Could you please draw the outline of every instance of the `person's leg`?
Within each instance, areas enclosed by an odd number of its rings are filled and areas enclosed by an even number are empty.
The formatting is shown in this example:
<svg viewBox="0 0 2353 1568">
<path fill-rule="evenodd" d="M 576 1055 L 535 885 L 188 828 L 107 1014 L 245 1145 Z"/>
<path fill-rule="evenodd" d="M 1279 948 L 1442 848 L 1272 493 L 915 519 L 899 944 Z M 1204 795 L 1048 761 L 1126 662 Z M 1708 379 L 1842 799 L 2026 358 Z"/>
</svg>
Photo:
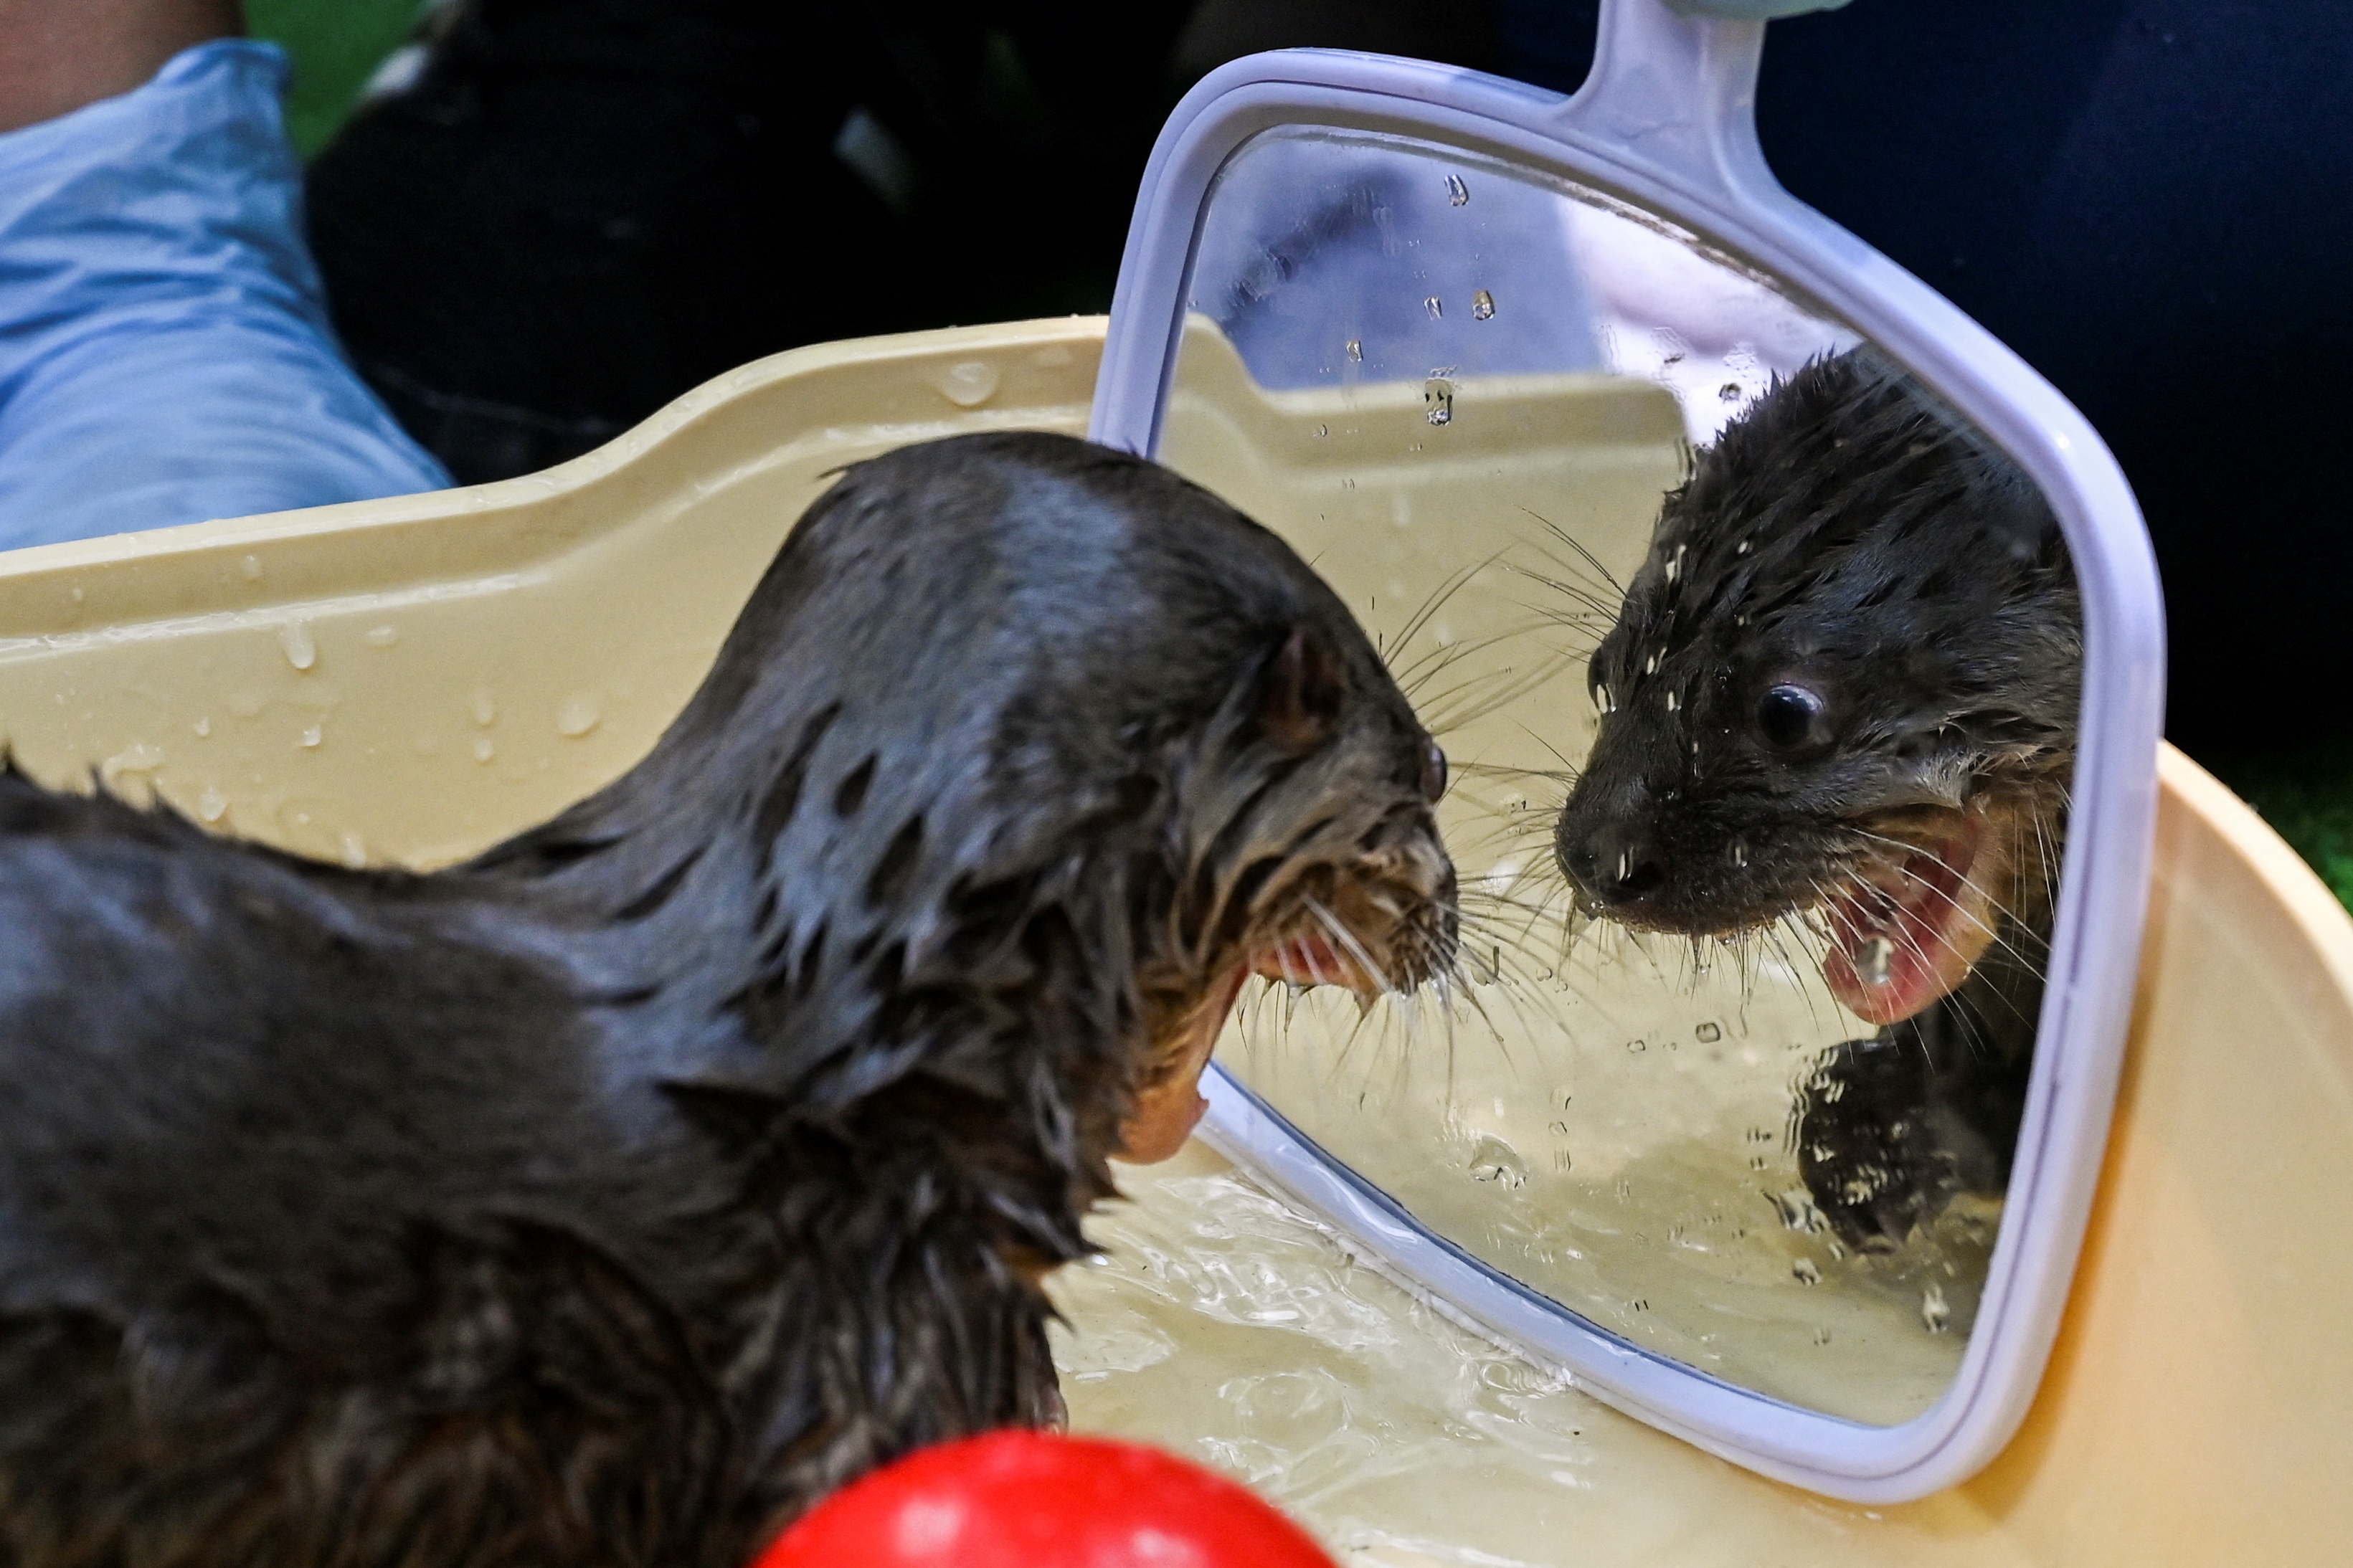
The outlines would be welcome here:
<svg viewBox="0 0 2353 1568">
<path fill-rule="evenodd" d="M 300 226 L 300 174 L 279 117 L 284 59 L 274 47 L 234 37 L 238 16 L 225 0 L 0 0 L 0 61 L 5 61 L 11 114 L 59 110 L 0 133 L 0 549 L 439 488 L 448 477 L 404 434 L 339 355 Z"/>
<path fill-rule="evenodd" d="M 0 133 L 51 119 L 93 102 L 125 93 L 148 81 L 172 56 L 206 40 L 244 33 L 240 0 L 0 0 Z"/>
</svg>

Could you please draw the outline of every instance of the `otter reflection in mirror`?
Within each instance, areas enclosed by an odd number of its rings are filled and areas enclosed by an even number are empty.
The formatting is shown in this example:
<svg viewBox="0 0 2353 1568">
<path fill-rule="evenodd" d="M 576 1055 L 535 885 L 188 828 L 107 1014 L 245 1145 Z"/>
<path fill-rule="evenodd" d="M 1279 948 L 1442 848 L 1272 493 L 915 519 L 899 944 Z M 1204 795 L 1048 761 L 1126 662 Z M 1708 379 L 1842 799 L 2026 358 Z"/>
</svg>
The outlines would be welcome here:
<svg viewBox="0 0 2353 1568">
<path fill-rule="evenodd" d="M 1687 481 L 1666 498 L 1651 547 L 1589 668 L 1599 735 L 1556 826 L 1556 852 L 1585 910 L 1640 930 L 1735 940 L 1798 918 L 1828 944 L 1821 976 L 1837 1001 L 1880 1031 L 1833 1048 L 1801 1088 L 1796 1131 L 1800 1169 L 1820 1212 L 1850 1243 L 1892 1247 L 1961 1193 L 2003 1190 L 2024 1102 L 2076 735 L 2082 647 L 2080 605 L 2067 549 L 2042 496 L 2013 462 L 1867 348 L 1816 362 L 1774 387 L 1696 455 Z"/>
<path fill-rule="evenodd" d="M 1243 973 L 1407 986 L 1451 962 L 1453 881 L 1430 812 L 1443 773 L 1430 740 L 1340 601 L 1278 538 L 1150 463 L 1060 437 L 997 434 L 905 449 L 850 469 L 790 535 L 685 711 L 636 769 L 552 822 L 439 874 L 345 870 L 208 837 L 177 816 L 0 780 L 0 1555 L 9 1564 L 736 1564 L 822 1491 L 918 1444 L 1059 1414 L 1039 1275 L 1087 1250 L 1080 1221 L 1111 1189 L 1111 1155 L 1166 1152 L 1194 1119 L 1200 1059 Z"/>
</svg>

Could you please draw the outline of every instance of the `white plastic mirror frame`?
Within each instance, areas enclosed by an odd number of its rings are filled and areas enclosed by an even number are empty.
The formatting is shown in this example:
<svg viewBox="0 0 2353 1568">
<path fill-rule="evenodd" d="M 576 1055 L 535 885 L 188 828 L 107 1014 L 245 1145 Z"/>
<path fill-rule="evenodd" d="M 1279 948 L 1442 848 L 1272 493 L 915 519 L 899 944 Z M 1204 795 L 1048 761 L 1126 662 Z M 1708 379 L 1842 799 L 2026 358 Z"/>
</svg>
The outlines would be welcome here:
<svg viewBox="0 0 2353 1568">
<path fill-rule="evenodd" d="M 2164 622 L 2154 560 L 2137 507 L 2119 468 L 2086 420 L 2022 361 L 1924 284 L 1780 189 L 1767 170 L 1754 131 L 1754 88 L 1766 23 L 1685 16 L 1661 0 L 1605 0 L 1592 74 L 1574 97 L 1429 63 L 1327 50 L 1284 50 L 1232 62 L 1204 79 L 1171 115 L 1149 163 L 1126 244 L 1093 410 L 1092 438 L 1130 451 L 1154 451 L 1175 365 L 1188 258 L 1211 181 L 1228 157 L 1259 132 L 1295 124 L 1386 132 L 1477 152 L 1592 187 L 1659 216 L 1769 275 L 1872 340 L 1997 439 L 2042 486 L 2061 521 L 2081 582 L 2086 632 L 2083 721 L 2068 843 L 2030 1095 L 1978 1321 L 1952 1387 L 1928 1412 L 1898 1426 L 1867 1427 L 1729 1385 L 1615 1337 L 1450 1246 L 1213 1068 L 1205 1137 L 1335 1223 L 1378 1263 L 1450 1310 L 1563 1368 L 1604 1401 L 1738 1464 L 1828 1495 L 1862 1502 L 1909 1500 L 1968 1479 L 2000 1451 L 2030 1407 L 2057 1332 L 2099 1176 L 2132 1002 L 2150 867 L 2163 696 Z"/>
</svg>

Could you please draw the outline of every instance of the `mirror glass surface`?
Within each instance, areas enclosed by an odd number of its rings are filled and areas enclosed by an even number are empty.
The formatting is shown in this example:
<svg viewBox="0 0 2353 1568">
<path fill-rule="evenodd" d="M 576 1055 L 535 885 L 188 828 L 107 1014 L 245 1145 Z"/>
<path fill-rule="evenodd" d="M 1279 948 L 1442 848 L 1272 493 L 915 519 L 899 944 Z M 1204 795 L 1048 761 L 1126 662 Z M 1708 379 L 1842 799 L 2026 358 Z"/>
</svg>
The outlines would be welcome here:
<svg viewBox="0 0 2353 1568">
<path fill-rule="evenodd" d="M 1861 1424 L 1894 1425 L 1924 1414 L 1953 1383 L 1977 1316 L 2030 1062 L 2073 749 L 2081 638 L 2071 569 L 2046 506 L 2005 457 L 1841 325 L 1685 231 L 1599 192 L 1462 151 L 1388 134 L 1292 126 L 1248 142 L 1220 172 L 1198 226 L 1158 455 L 1290 539 L 1363 619 L 1453 764 L 1440 818 L 1463 885 L 1459 971 L 1446 984 L 1362 1006 L 1345 991 L 1253 984 L 1219 1047 L 1219 1063 L 1314 1142 L 1388 1194 L 1436 1235 L 1609 1333 L 1733 1384 Z"/>
</svg>

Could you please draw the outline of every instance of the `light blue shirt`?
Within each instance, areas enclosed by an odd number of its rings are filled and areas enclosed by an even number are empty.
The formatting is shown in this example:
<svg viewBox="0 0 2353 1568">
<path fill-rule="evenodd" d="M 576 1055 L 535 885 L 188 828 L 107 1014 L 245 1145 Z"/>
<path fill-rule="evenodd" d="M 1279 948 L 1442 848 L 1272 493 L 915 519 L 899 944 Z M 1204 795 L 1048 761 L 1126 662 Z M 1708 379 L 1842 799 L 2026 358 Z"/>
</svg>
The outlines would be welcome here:
<svg viewBox="0 0 2353 1568">
<path fill-rule="evenodd" d="M 287 65 L 274 45 L 220 39 L 182 52 L 141 89 L 0 136 L 0 549 L 448 487 L 445 469 L 406 434 L 339 353 L 326 311 L 321 280 L 302 238 L 301 171 L 284 135 L 280 107 Z"/>
</svg>

